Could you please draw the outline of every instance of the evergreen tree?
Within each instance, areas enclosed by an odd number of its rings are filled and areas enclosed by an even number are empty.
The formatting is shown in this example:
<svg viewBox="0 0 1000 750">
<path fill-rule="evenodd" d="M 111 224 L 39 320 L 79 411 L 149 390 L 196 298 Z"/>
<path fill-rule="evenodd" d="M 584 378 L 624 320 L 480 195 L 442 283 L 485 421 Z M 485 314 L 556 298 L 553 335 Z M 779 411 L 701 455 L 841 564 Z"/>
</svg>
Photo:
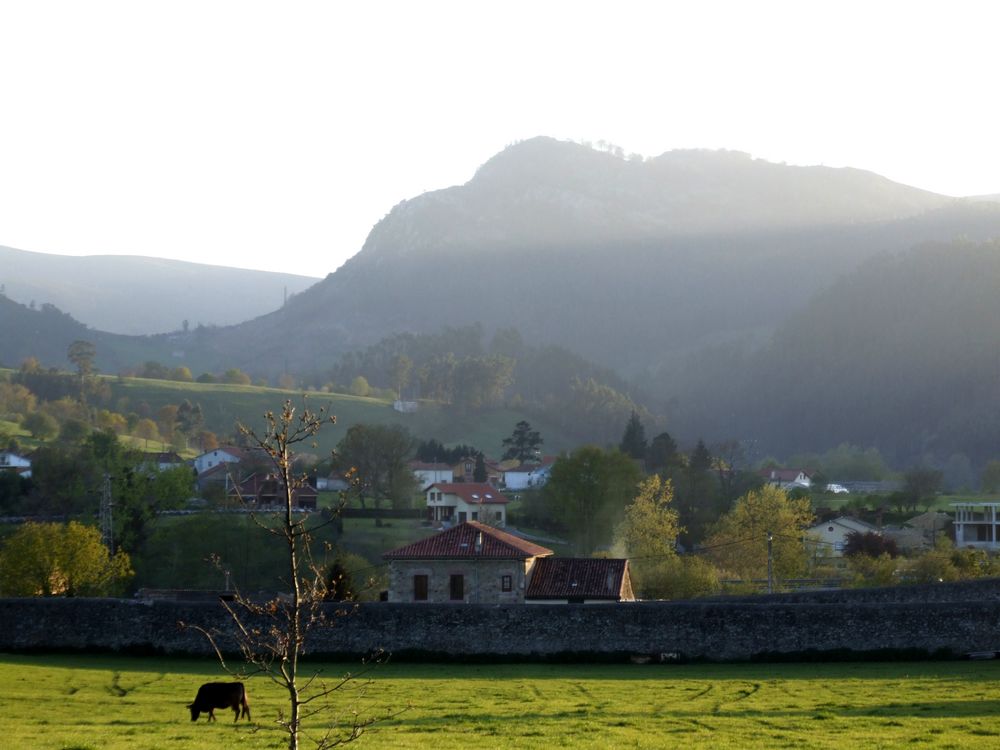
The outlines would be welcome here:
<svg viewBox="0 0 1000 750">
<path fill-rule="evenodd" d="M 511 436 L 503 440 L 502 444 L 506 449 L 502 456 L 503 460 L 516 459 L 522 462 L 534 460 L 543 441 L 538 431 L 532 429 L 530 424 L 523 420 L 517 423 Z"/>
<path fill-rule="evenodd" d="M 485 483 L 488 478 L 488 473 L 485 461 L 484 456 L 481 452 L 477 454 L 475 466 L 473 474 L 473 478 L 476 483 Z"/>
<path fill-rule="evenodd" d="M 662 472 L 678 463 L 679 456 L 676 441 L 666 432 L 662 432 L 652 439 L 646 454 L 647 469 L 652 472 Z"/>
<path fill-rule="evenodd" d="M 636 411 L 633 410 L 628 421 L 619 447 L 621 452 L 637 460 L 645 460 L 647 449 L 647 444 L 644 427 Z"/>
</svg>

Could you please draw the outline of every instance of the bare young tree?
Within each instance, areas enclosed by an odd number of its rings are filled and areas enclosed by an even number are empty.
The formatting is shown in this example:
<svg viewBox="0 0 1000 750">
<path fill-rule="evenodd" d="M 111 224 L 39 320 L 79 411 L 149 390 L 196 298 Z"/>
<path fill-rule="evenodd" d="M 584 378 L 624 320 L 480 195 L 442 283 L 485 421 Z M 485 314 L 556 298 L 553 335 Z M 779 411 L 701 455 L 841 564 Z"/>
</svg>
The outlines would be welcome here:
<svg viewBox="0 0 1000 750">
<path fill-rule="evenodd" d="M 286 401 L 280 413 L 267 412 L 263 433 L 239 424 L 239 429 L 248 444 L 263 451 L 270 459 L 283 503 L 280 510 L 270 514 L 250 513 L 255 523 L 283 543 L 287 552 L 287 594 L 256 602 L 238 590 L 232 601 L 222 601 L 232 623 L 231 633 L 246 663 L 242 669 L 232 671 L 226 664 L 219 632 L 188 625 L 206 636 L 225 670 L 238 678 L 262 673 L 288 692 L 287 714 L 280 710 L 277 723 L 288 735 L 288 750 L 297 750 L 304 738 L 319 750 L 331 748 L 358 739 L 368 726 L 386 716 L 361 716 L 352 705 L 346 708 L 336 695 L 350 690 L 358 700 L 371 682 L 366 672 L 382 660 L 380 654 L 364 662 L 361 670 L 329 680 L 316 671 L 304 675 L 300 662 L 310 632 L 319 627 L 334 627 L 334 620 L 351 612 L 343 606 L 323 605 L 328 596 L 328 582 L 321 566 L 314 564 L 310 551 L 313 532 L 332 521 L 331 517 L 312 525 L 306 515 L 296 511 L 296 493 L 305 483 L 305 477 L 294 474 L 292 446 L 312 439 L 324 424 L 335 423 L 335 417 L 325 415 L 325 410 L 297 412 L 290 401 Z"/>
</svg>

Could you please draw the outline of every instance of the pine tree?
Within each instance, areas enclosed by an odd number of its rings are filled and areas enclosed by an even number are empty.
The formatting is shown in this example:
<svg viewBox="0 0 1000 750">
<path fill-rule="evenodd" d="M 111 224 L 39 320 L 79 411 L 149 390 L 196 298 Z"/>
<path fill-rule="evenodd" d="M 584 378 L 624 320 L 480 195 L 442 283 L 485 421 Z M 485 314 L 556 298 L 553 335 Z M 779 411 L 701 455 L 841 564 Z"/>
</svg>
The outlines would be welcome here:
<svg viewBox="0 0 1000 750">
<path fill-rule="evenodd" d="M 622 452 L 637 460 L 644 460 L 647 452 L 647 444 L 644 427 L 637 413 L 633 410 L 627 424 L 619 447 Z"/>
</svg>

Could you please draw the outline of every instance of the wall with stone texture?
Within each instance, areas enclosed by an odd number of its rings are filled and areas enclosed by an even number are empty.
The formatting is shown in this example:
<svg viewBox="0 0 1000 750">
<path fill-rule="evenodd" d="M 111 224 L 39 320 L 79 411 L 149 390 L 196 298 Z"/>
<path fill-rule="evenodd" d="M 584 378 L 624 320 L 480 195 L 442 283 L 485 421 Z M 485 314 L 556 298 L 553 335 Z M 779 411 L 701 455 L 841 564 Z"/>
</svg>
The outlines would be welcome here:
<svg viewBox="0 0 1000 750">
<path fill-rule="evenodd" d="M 312 633 L 309 651 L 313 656 L 355 656 L 381 647 L 400 658 L 618 658 L 633 654 L 675 654 L 684 659 L 745 660 L 765 656 L 794 656 L 912 650 L 926 653 L 1000 651 L 1000 580 L 963 584 L 680 602 L 641 602 L 612 605 L 401 604 L 375 603 L 351 607 L 349 616 L 331 618 L 336 624 Z M 93 651 L 211 655 L 209 645 L 199 633 L 179 626 L 181 622 L 226 630 L 225 611 L 216 603 L 95 599 L 0 599 L 0 651 Z M 346 609 L 343 605 L 327 605 L 334 611 Z"/>
</svg>

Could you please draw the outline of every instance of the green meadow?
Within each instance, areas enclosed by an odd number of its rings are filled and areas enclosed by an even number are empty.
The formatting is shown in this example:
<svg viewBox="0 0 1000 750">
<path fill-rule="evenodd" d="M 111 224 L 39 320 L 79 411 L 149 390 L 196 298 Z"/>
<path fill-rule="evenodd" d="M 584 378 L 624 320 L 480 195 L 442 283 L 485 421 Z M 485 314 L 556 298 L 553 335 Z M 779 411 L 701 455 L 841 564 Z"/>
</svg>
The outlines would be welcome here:
<svg viewBox="0 0 1000 750">
<path fill-rule="evenodd" d="M 368 748 L 651 748 L 683 746 L 689 748 L 793 747 L 798 748 L 995 748 L 1000 736 L 1000 664 L 993 662 L 884 663 L 691 665 L 434 665 L 390 664 L 376 668 L 370 686 L 341 693 L 337 708 L 369 715 L 405 711 L 376 725 L 356 746 Z M 273 722 L 282 704 L 281 689 L 260 677 L 247 681 L 253 721 L 234 724 L 229 710 L 219 710 L 216 724 L 192 723 L 185 707 L 203 681 L 226 679 L 213 661 L 99 656 L 0 656 L 0 746 L 60 750 L 281 748 L 285 741 Z M 352 665 L 315 665 L 329 676 L 340 675 Z"/>
</svg>

